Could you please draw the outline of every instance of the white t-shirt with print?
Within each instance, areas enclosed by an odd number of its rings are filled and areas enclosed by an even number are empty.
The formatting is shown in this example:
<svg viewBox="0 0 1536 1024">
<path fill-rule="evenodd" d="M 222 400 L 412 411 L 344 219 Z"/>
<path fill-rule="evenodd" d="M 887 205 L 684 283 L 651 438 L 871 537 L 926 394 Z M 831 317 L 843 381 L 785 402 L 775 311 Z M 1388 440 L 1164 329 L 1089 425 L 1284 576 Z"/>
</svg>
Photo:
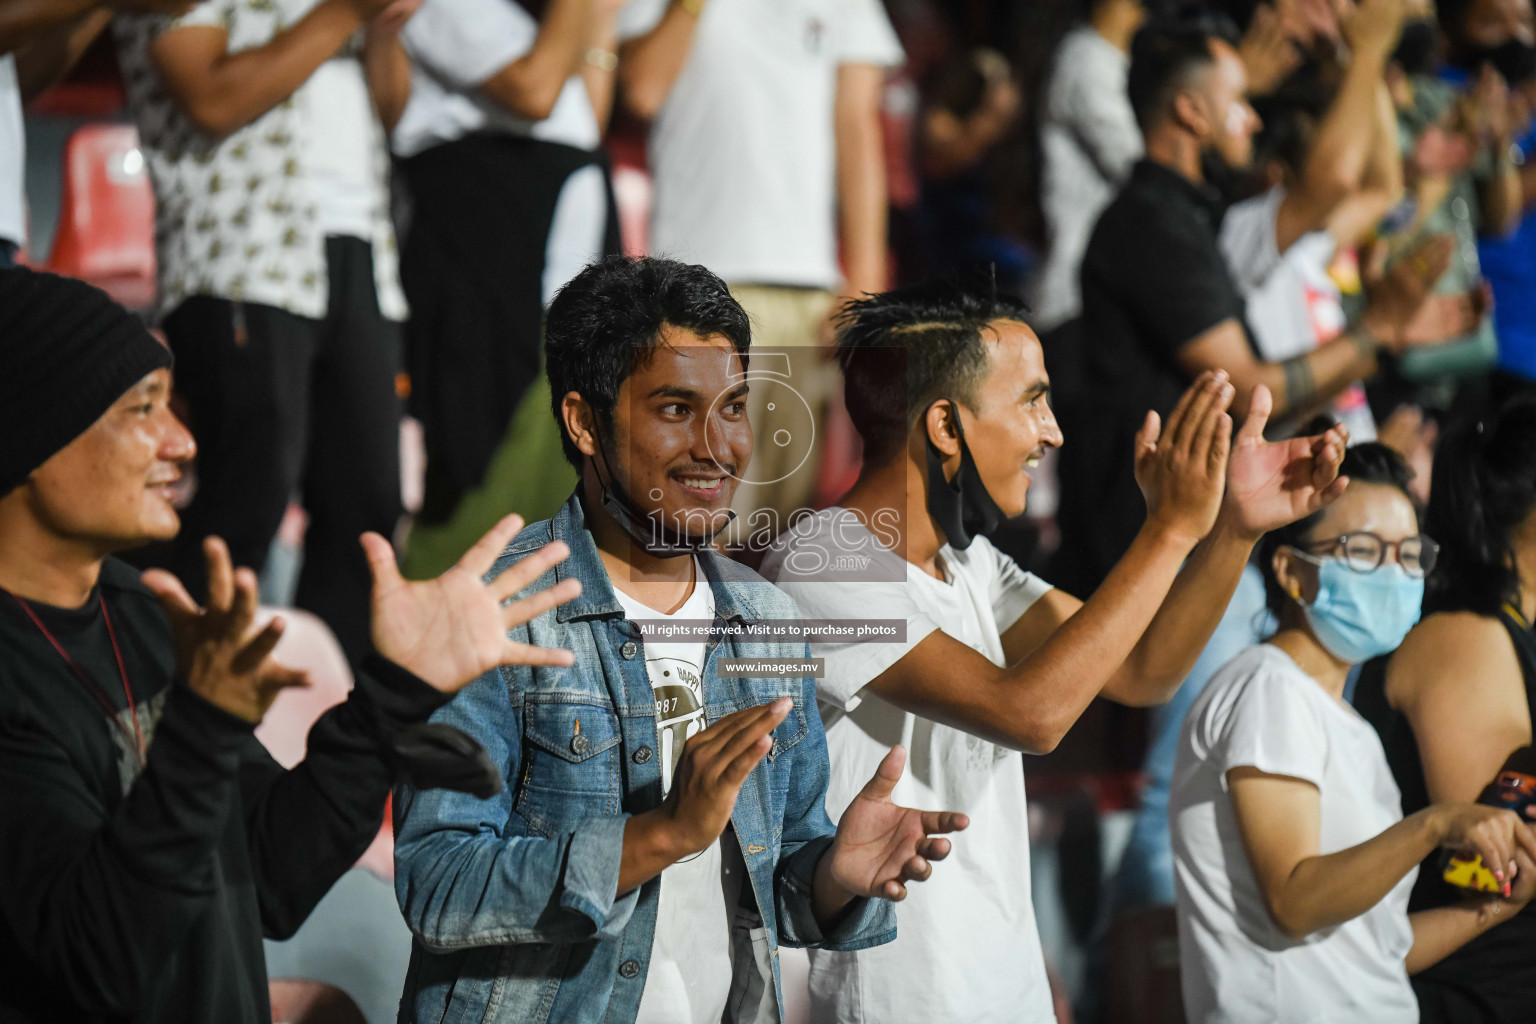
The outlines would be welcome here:
<svg viewBox="0 0 1536 1024">
<path fill-rule="evenodd" d="M 898 65 L 904 54 L 879 0 L 709 0 L 701 13 L 684 66 L 653 123 L 649 139 L 649 161 L 654 180 L 654 209 L 650 232 L 651 252 L 706 266 L 730 283 L 837 288 L 834 104 L 838 69 L 842 64 Z M 644 35 L 660 21 L 671 0 L 631 0 L 618 16 L 621 39 Z"/>
<path fill-rule="evenodd" d="M 1002 666 L 1002 634 L 1051 588 L 979 537 L 963 553 L 945 545 L 940 554 L 948 580 L 933 578 L 883 545 L 850 511 L 835 506 L 798 522 L 769 555 L 762 572 L 793 597 L 807 619 L 900 619 L 906 622 L 905 642 L 812 644 L 812 655 L 825 659 L 825 677 L 817 681 L 830 758 L 827 811 L 836 822 L 894 744 L 904 744 L 910 760 L 892 798 L 897 803 L 918 808 L 962 811 L 970 816 L 971 827 L 953 837 L 953 853 L 898 908 L 898 938 L 892 943 L 852 953 L 810 950 L 812 1019 L 858 1024 L 916 1021 L 1027 1024 L 1053 1024 L 1055 1019 L 1031 897 L 1028 815 L 1021 754 L 888 704 L 865 686 L 938 629 Z"/>
<path fill-rule="evenodd" d="M 1331 696 L 1281 649 L 1264 643 L 1246 650 L 1215 675 L 1190 710 L 1182 729 L 1171 789 L 1169 814 L 1174 854 L 1184 1004 L 1189 1024 L 1414 1024 L 1420 1017 L 1403 962 L 1414 940 L 1406 906 L 1418 869 L 1411 871 L 1381 902 L 1361 916 L 1295 941 L 1282 934 L 1267 911 L 1244 848 L 1227 785 L 1227 772 L 1241 766 L 1311 782 L 1320 792 L 1319 853 L 1327 855 L 1369 840 L 1402 819 L 1401 799 L 1376 731 L 1355 711 Z"/>
<path fill-rule="evenodd" d="M 733 830 L 727 829 L 721 840 L 699 854 L 666 868 L 661 875 L 658 911 L 651 956 L 636 1024 L 719 1024 L 729 999 L 733 976 L 732 920 L 746 873 Z M 647 640 L 644 644 L 645 665 L 656 700 L 656 726 L 664 795 L 669 789 L 685 740 L 706 728 L 703 678 L 706 644 L 692 641 L 676 643 Z M 614 588 L 629 621 L 664 620 L 706 620 L 714 618 L 713 594 L 696 562 L 694 591 L 682 606 L 669 615 L 655 610 Z"/>
</svg>

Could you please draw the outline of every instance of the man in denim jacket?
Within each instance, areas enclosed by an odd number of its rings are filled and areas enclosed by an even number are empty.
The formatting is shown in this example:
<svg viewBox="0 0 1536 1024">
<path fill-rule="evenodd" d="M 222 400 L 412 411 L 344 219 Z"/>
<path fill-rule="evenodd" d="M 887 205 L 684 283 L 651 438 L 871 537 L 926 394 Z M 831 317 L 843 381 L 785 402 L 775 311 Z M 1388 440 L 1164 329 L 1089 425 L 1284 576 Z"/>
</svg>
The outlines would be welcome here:
<svg viewBox="0 0 1536 1024">
<path fill-rule="evenodd" d="M 556 541 L 570 546 L 570 558 L 532 586 L 579 580 L 582 596 L 512 632 L 515 641 L 574 650 L 575 667 L 491 671 L 435 716 L 476 736 L 506 773 L 505 791 L 488 801 L 434 791 L 401 793 L 396 846 L 398 899 L 417 940 L 402 1008 L 403 1021 L 687 1023 L 783 1021 L 778 959 L 780 944 L 855 951 L 895 939 L 894 901 L 950 851 L 949 840 L 933 835 L 966 827 L 965 816 L 901 808 L 888 799 L 904 765 L 904 750 L 894 749 L 834 829 L 823 807 L 830 767 L 812 679 L 723 677 L 721 658 L 804 660 L 806 643 L 751 637 L 740 626 L 760 620 L 796 620 L 797 608 L 781 591 L 711 549 L 753 445 L 746 414 L 748 319 L 717 277 L 698 266 L 615 257 L 587 268 L 556 297 L 547 319 L 548 370 L 567 455 L 583 474 L 578 491 L 554 518 L 525 529 L 497 562 L 497 571 Z M 698 629 L 696 641 L 643 640 L 637 619 Z"/>
</svg>

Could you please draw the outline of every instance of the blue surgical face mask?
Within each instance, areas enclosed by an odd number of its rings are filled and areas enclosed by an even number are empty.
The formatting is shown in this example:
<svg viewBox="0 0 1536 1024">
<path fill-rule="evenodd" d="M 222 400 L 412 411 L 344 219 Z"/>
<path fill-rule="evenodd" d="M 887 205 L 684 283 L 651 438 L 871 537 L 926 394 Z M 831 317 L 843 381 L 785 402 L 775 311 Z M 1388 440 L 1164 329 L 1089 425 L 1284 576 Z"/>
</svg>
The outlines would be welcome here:
<svg viewBox="0 0 1536 1024">
<path fill-rule="evenodd" d="M 1334 557 L 1318 558 L 1293 549 L 1294 554 L 1318 567 L 1318 593 L 1312 604 L 1302 606 L 1307 620 L 1318 641 L 1335 657 L 1356 664 L 1396 650 L 1419 619 L 1424 592 L 1424 579 L 1410 576 L 1397 562 L 1385 564 L 1366 574 L 1351 570 L 1343 560 Z"/>
</svg>

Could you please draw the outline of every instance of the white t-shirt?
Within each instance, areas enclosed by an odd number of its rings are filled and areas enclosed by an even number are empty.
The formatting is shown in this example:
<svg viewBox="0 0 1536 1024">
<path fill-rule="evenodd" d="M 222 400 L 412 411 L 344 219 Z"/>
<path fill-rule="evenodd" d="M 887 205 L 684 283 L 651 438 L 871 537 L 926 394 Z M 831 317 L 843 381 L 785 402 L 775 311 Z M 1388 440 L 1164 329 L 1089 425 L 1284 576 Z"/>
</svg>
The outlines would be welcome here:
<svg viewBox="0 0 1536 1024">
<path fill-rule="evenodd" d="M 852 953 L 810 950 L 812 1019 L 850 1024 L 887 1024 L 904 1021 L 1029 1024 L 1054 1024 L 1055 1019 L 1031 898 L 1028 819 L 1021 754 L 908 712 L 863 688 L 937 629 L 1001 665 L 1004 661 L 1001 635 L 1051 587 L 1024 571 L 982 537 L 961 553 L 946 545 L 940 553 L 949 581 L 934 579 L 881 544 L 848 510 L 834 507 L 800 521 L 768 556 L 762 573 L 795 598 L 807 618 L 905 619 L 906 642 L 812 644 L 812 655 L 825 659 L 826 677 L 817 681 L 831 764 L 826 810 L 837 821 L 893 744 L 905 744 L 910 760 L 892 798 L 905 806 L 961 811 L 971 816 L 970 828 L 955 836 L 951 857 L 898 906 L 898 937 L 893 943 Z"/>
<path fill-rule="evenodd" d="M 549 117 L 536 123 L 519 117 L 478 91 L 486 81 L 531 50 L 538 36 L 539 22 L 514 0 L 426 0 L 402 31 L 402 41 L 413 62 L 410 99 L 393 134 L 393 149 L 400 157 L 409 157 L 435 146 L 478 132 L 505 132 L 593 151 L 601 142 L 601 132 L 582 78 L 575 74 L 566 82 Z"/>
<path fill-rule="evenodd" d="M 303 88 L 310 93 L 309 108 L 312 125 L 310 162 L 321 229 L 325 234 L 371 239 L 374 212 L 378 205 L 389 203 L 370 167 L 377 141 L 374 112 L 361 63 L 356 57 L 340 56 L 322 63 Z"/>
<path fill-rule="evenodd" d="M 0 239 L 20 245 L 26 241 L 25 165 L 26 161 L 25 134 L 22 102 L 13 54 L 0 55 Z"/>
<path fill-rule="evenodd" d="M 1411 871 L 1381 902 L 1361 916 L 1298 940 L 1286 938 L 1269 916 L 1246 855 L 1227 786 L 1227 771 L 1242 766 L 1309 781 L 1318 787 L 1321 802 L 1319 853 L 1327 855 L 1371 839 L 1401 819 L 1401 798 L 1375 730 L 1353 710 L 1331 696 L 1279 648 L 1267 644 L 1250 647 L 1217 673 L 1191 708 L 1181 732 L 1169 808 L 1175 867 L 1184 1002 L 1189 1024 L 1415 1024 L 1420 1014 L 1403 962 L 1414 940 L 1406 906 L 1418 869 Z"/>
<path fill-rule="evenodd" d="M 1055 54 L 1040 127 L 1042 158 L 1041 204 L 1050 242 L 1045 261 L 1030 286 L 1031 323 L 1043 330 L 1056 327 L 1081 313 L 1080 269 L 1090 235 L 1102 211 L 1111 202 L 1144 149 L 1126 88 L 1130 57 L 1086 24 L 1067 33 Z"/>
<path fill-rule="evenodd" d="M 841 278 L 837 263 L 834 114 L 837 70 L 841 64 L 898 65 L 904 54 L 879 0 L 710 0 L 701 13 L 686 62 L 653 124 L 648 144 L 655 195 L 649 245 L 654 253 L 705 265 L 730 283 L 836 288 Z M 620 38 L 642 35 L 658 24 L 670 0 L 632 0 L 619 15 Z"/>
<path fill-rule="evenodd" d="M 403 159 L 474 133 L 506 133 L 591 151 L 600 147 L 601 131 L 584 82 L 578 74 L 567 80 L 548 118 L 535 122 L 520 118 L 479 91 L 485 81 L 533 49 L 540 25 L 516 0 L 427 0 L 406 26 L 401 38 L 413 60 L 411 96 L 391 139 L 393 150 Z M 542 297 L 546 306 L 562 286 L 603 253 L 607 225 L 608 195 L 604 171 L 596 165 L 579 169 L 566 181 L 557 200 L 546 245 Z"/>
<path fill-rule="evenodd" d="M 1246 301 L 1246 318 L 1259 354 L 1267 361 L 1282 361 L 1311 351 L 1339 336 L 1347 326 L 1340 290 L 1327 271 L 1337 249 L 1337 242 L 1328 231 L 1314 231 L 1299 238 L 1283 254 L 1278 251 L 1277 216 L 1286 191 L 1278 187 L 1233 205 L 1225 214 L 1218 239 L 1237 286 Z M 1332 414 L 1349 427 L 1353 444 L 1376 439 L 1376 431 L 1363 386 L 1357 381 L 1331 402 Z"/>
<path fill-rule="evenodd" d="M 746 871 L 733 831 L 728 829 L 719 842 L 696 856 L 666 868 L 661 875 L 658 911 L 650 962 L 635 1024 L 718 1024 L 727 1005 L 733 977 L 732 921 Z M 706 645 L 702 642 L 670 643 L 648 640 L 644 644 L 645 665 L 656 700 L 656 724 L 664 795 L 669 789 L 685 740 L 706 728 L 703 677 Z M 628 620 L 706 620 L 714 618 L 713 593 L 695 564 L 695 588 L 685 603 L 670 616 L 653 609 L 614 588 Z"/>
</svg>

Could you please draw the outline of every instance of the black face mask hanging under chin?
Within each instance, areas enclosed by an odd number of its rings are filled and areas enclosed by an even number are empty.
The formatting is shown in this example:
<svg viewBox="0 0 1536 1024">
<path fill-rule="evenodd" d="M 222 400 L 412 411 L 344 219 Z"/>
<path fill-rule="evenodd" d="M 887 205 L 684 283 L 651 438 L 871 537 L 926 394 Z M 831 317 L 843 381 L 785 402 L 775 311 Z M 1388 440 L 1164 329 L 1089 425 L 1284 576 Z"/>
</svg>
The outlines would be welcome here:
<svg viewBox="0 0 1536 1024">
<path fill-rule="evenodd" d="M 706 534 L 693 536 L 678 530 L 666 522 L 665 517 L 653 516 L 638 505 L 613 475 L 605 454 L 602 436 L 595 433 L 598 451 L 594 466 L 601 462 L 603 470 L 598 479 L 602 485 L 601 502 L 603 508 L 625 532 L 637 548 L 656 558 L 665 558 L 697 553 L 712 546 L 716 538 L 735 518 L 735 511 L 729 511 L 720 526 Z"/>
<path fill-rule="evenodd" d="M 928 473 L 927 510 L 955 550 L 966 550 L 976 537 L 990 534 L 1009 518 L 995 502 L 982 481 L 964 437 L 956 403 L 948 401 L 953 417 L 960 450 L 961 463 L 952 482 L 946 479 L 943 466 L 944 456 L 933 443 L 931 437 L 926 437 Z"/>
</svg>

